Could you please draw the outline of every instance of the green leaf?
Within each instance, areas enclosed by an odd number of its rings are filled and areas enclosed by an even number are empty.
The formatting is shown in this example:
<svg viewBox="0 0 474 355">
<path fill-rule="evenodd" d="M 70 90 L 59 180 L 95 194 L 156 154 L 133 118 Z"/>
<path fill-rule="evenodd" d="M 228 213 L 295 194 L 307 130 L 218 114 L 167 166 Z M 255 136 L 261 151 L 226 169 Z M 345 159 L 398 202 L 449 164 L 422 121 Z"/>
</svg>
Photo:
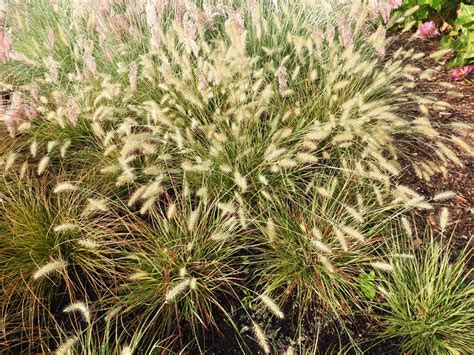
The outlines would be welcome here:
<svg viewBox="0 0 474 355">
<path fill-rule="evenodd" d="M 457 51 L 465 47 L 466 46 L 466 42 L 464 38 L 463 37 L 459 37 L 453 42 L 452 43 L 451 48 Z"/>
<path fill-rule="evenodd" d="M 421 20 L 422 20 L 428 17 L 429 11 L 427 7 L 424 7 L 417 11 L 415 15 L 414 15 L 416 19 Z"/>
<path fill-rule="evenodd" d="M 444 49 L 446 48 L 450 48 L 452 45 L 452 40 L 451 36 L 447 35 L 444 35 L 440 41 L 440 48 Z"/>
<path fill-rule="evenodd" d="M 375 278 L 375 274 L 372 270 L 369 274 L 365 273 L 360 275 L 358 279 L 359 279 L 359 284 L 361 289 L 367 298 L 372 299 L 374 299 L 376 295 L 375 283 L 374 282 Z"/>
<path fill-rule="evenodd" d="M 470 26 L 474 24 L 474 5 L 470 6 L 465 4 L 461 4 L 461 10 L 459 15 L 455 22 L 456 25 L 466 27 Z"/>
<path fill-rule="evenodd" d="M 442 1 L 440 0 L 430 0 L 429 3 L 432 8 L 437 11 L 441 10 L 442 6 Z"/>
</svg>

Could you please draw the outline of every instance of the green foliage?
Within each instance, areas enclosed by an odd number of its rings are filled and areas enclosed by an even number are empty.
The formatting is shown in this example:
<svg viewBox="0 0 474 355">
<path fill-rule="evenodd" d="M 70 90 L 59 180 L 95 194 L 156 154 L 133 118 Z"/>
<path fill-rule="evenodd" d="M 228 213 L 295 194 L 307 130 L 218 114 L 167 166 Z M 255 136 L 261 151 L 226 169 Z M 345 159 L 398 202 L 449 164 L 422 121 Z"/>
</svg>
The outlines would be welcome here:
<svg viewBox="0 0 474 355">
<path fill-rule="evenodd" d="M 472 281 L 466 267 L 469 256 L 465 253 L 452 263 L 450 261 L 449 249 L 444 245 L 431 241 L 431 243 L 415 253 L 415 258 L 401 259 L 396 263 L 395 271 L 387 278 L 385 302 L 387 307 L 387 313 L 382 316 L 384 324 L 382 338 L 395 338 L 400 339 L 401 349 L 404 353 L 415 354 L 453 354 L 470 353 L 474 338 L 472 331 L 474 324 L 474 318 L 473 311 L 474 303 L 472 295 L 474 290 Z"/>
<path fill-rule="evenodd" d="M 375 296 L 373 267 L 373 263 L 381 260 L 379 255 L 383 253 L 384 242 L 379 235 L 391 235 L 390 224 L 394 211 L 390 211 L 389 203 L 379 204 L 373 195 L 371 189 L 353 176 L 338 177 L 334 176 L 327 181 L 318 179 L 313 182 L 314 190 L 306 194 L 302 191 L 291 196 L 290 201 L 280 201 L 262 204 L 266 207 L 258 231 L 263 234 L 263 243 L 260 248 L 261 261 L 256 262 L 260 284 L 265 293 L 270 294 L 282 304 L 289 302 L 301 305 L 300 315 L 301 319 L 312 310 L 340 320 L 350 318 L 367 307 L 367 301 Z"/>
<path fill-rule="evenodd" d="M 97 197 L 93 193 L 64 191 L 60 193 L 53 193 L 55 180 L 47 177 L 39 179 L 29 176 L 21 178 L 11 175 L 0 180 L 0 270 L 2 276 L 0 280 L 1 316 L 6 326 L 7 337 L 14 345 L 22 342 L 22 332 L 27 333 L 30 341 L 36 341 L 39 347 L 44 345 L 55 322 L 50 315 L 48 309 L 70 299 L 98 296 L 110 282 L 108 278 L 120 277 L 116 274 L 117 267 L 110 264 L 110 257 L 120 245 L 112 238 L 120 232 L 118 226 L 110 223 L 117 218 L 112 210 L 105 214 L 83 214 L 88 204 L 87 197 Z M 16 324 L 24 324 L 23 329 L 15 329 Z"/>
<path fill-rule="evenodd" d="M 416 20 L 419 22 L 429 19 L 433 18 L 433 16 L 439 16 L 443 20 L 449 23 L 453 24 L 456 18 L 456 11 L 461 3 L 468 3 L 472 0 L 404 0 L 402 6 L 397 10 L 403 12 L 404 12 L 416 6 L 420 7 L 411 16 L 411 18 Z"/>
<path fill-rule="evenodd" d="M 442 27 L 443 23 L 447 23 L 449 33 L 443 36 L 440 43 L 441 48 L 449 48 L 456 52 L 456 57 L 450 61 L 450 66 L 460 66 L 472 63 L 474 60 L 474 5 L 471 0 L 405 0 L 403 4 L 397 11 L 399 15 L 409 11 L 410 16 L 403 16 L 402 18 L 406 24 L 416 21 L 418 25 L 429 20 L 433 20 L 437 23 L 438 27 Z M 414 6 L 418 6 L 416 11 L 410 11 Z"/>
<path fill-rule="evenodd" d="M 375 281 L 374 283 L 375 278 L 375 274 L 373 270 L 369 273 L 365 273 L 360 275 L 359 277 L 360 287 L 364 293 L 366 297 L 370 300 L 372 300 L 375 298 L 376 294 Z"/>
<path fill-rule="evenodd" d="M 151 225 L 136 220 L 131 227 L 134 238 L 130 243 L 125 257 L 128 279 L 120 288 L 117 299 L 112 299 L 112 306 L 120 308 L 120 313 L 129 325 L 125 331 L 134 330 L 143 334 L 140 347 L 145 339 L 152 340 L 157 338 L 151 331 L 159 333 L 162 339 L 170 337 L 170 345 L 175 341 L 174 336 L 183 332 L 192 332 L 179 340 L 203 339 L 203 331 L 210 326 L 217 327 L 216 318 L 218 314 L 229 318 L 229 306 L 236 298 L 243 281 L 240 254 L 244 246 L 242 242 L 242 228 L 233 217 L 219 214 L 217 203 L 209 202 L 198 203 L 194 208 L 186 198 L 177 198 L 176 204 L 171 204 L 166 213 L 155 210 L 150 212 Z"/>
<path fill-rule="evenodd" d="M 474 5 L 461 4 L 459 15 L 455 21 L 453 30 L 441 39 L 441 48 L 451 48 L 456 51 L 457 55 L 455 59 L 451 63 L 452 66 L 459 66 L 474 62 Z"/>
</svg>

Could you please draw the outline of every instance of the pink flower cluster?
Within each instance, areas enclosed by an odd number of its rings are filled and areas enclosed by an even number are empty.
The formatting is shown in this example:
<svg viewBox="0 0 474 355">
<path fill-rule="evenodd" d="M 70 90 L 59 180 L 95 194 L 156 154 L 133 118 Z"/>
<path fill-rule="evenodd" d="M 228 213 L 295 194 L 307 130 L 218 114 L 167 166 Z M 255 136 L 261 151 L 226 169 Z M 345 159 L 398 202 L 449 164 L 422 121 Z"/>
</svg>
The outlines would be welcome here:
<svg viewBox="0 0 474 355">
<path fill-rule="evenodd" d="M 390 9 L 396 9 L 398 8 L 402 5 L 403 1 L 404 0 L 388 0 L 387 3 Z"/>
<path fill-rule="evenodd" d="M 389 19 L 391 11 L 399 8 L 402 4 L 404 0 L 369 0 L 369 14 L 372 21 L 374 22 L 378 17 L 380 15 L 385 23 L 387 23 Z"/>
<path fill-rule="evenodd" d="M 423 39 L 424 40 L 436 36 L 438 32 L 435 24 L 433 21 L 429 21 L 422 24 L 419 28 L 417 33 L 418 33 L 419 38 Z"/>
<path fill-rule="evenodd" d="M 465 79 L 473 70 L 473 66 L 469 65 L 465 66 L 456 68 L 450 73 L 450 77 L 457 81 L 459 81 Z"/>
<path fill-rule="evenodd" d="M 1 119 L 5 124 L 9 134 L 11 138 L 15 137 L 16 133 L 17 126 L 22 122 L 25 111 L 25 106 L 22 95 L 18 92 L 12 93 L 11 103 L 7 111 L 2 115 Z"/>
</svg>

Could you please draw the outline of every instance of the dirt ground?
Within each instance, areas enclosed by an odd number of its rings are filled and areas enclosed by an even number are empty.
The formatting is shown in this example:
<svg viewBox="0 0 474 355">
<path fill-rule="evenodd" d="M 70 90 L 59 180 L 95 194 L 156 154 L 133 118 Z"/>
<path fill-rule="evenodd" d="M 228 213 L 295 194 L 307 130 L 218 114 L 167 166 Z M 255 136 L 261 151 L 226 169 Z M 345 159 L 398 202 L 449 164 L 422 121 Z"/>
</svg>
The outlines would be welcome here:
<svg viewBox="0 0 474 355">
<path fill-rule="evenodd" d="M 403 177 L 401 183 L 410 187 L 422 195 L 430 198 L 443 191 L 452 191 L 457 195 L 452 200 L 436 203 L 434 210 L 420 211 L 416 217 L 418 231 L 422 234 L 428 222 L 434 230 L 438 229 L 439 214 L 442 208 L 447 207 L 450 213 L 450 220 L 445 238 L 453 237 L 454 244 L 457 249 L 472 248 L 474 224 L 474 157 L 463 150 L 454 147 L 456 152 L 463 163 L 463 167 L 452 164 L 449 168 L 446 177 L 440 174 L 435 176 L 429 181 L 422 180 L 417 177 L 413 170 L 409 169 Z M 472 145 L 474 128 L 474 76 L 464 81 L 454 81 L 449 75 L 452 69 L 445 64 L 449 61 L 449 54 L 438 63 L 428 56 L 439 49 L 439 37 L 424 41 L 417 39 L 409 43 L 410 34 L 400 36 L 394 44 L 394 48 L 403 43 L 405 47 L 412 48 L 417 52 L 425 52 L 425 58 L 416 61 L 416 65 L 423 70 L 428 69 L 432 70 L 429 78 L 418 78 L 414 90 L 418 94 L 424 96 L 430 96 L 449 103 L 450 107 L 443 110 L 430 110 L 430 120 L 443 133 L 448 135 L 452 132 L 443 125 L 458 121 L 472 125 L 473 130 L 463 133 L 460 137 L 466 142 Z M 459 97 L 448 94 L 448 92 L 460 93 Z M 454 86 L 447 89 L 446 82 Z"/>
</svg>

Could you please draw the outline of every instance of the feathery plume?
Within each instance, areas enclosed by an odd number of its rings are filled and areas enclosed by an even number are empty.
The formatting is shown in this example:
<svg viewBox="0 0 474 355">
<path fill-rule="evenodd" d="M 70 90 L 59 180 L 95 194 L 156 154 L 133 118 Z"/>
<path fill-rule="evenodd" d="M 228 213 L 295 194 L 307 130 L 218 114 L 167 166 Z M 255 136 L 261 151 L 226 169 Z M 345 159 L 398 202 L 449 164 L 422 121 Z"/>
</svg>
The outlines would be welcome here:
<svg viewBox="0 0 474 355">
<path fill-rule="evenodd" d="M 331 254 L 332 252 L 331 248 L 330 248 L 325 244 L 319 240 L 317 239 L 311 239 L 311 242 L 315 248 L 322 252 L 327 254 Z"/>
<path fill-rule="evenodd" d="M 80 228 L 79 226 L 72 223 L 64 223 L 54 227 L 53 231 L 59 233 L 63 232 L 70 231 L 80 230 Z"/>
<path fill-rule="evenodd" d="M 384 271 L 390 272 L 394 270 L 394 268 L 392 264 L 383 262 L 373 262 L 369 264 L 374 268 Z"/>
<path fill-rule="evenodd" d="M 342 226 L 341 228 L 344 233 L 349 236 L 362 242 L 366 241 L 365 240 L 364 236 L 358 231 L 348 226 Z"/>
<path fill-rule="evenodd" d="M 53 84 L 57 84 L 59 81 L 59 63 L 51 56 L 49 56 L 47 60 L 47 67 L 49 71 L 49 73 L 50 79 Z"/>
<path fill-rule="evenodd" d="M 394 256 L 393 257 L 404 259 L 414 259 L 415 257 L 414 255 L 408 254 L 404 254 L 396 253 L 392 255 Z"/>
<path fill-rule="evenodd" d="M 439 221 L 441 233 L 444 233 L 446 229 L 449 219 L 449 212 L 447 208 L 443 208 L 440 214 Z"/>
<path fill-rule="evenodd" d="M 271 298 L 264 294 L 262 294 L 258 296 L 259 298 L 274 315 L 279 318 L 282 319 L 284 318 L 284 315 L 280 308 Z"/>
<path fill-rule="evenodd" d="M 69 121 L 73 127 L 76 127 L 79 114 L 79 106 L 76 100 L 72 98 L 70 98 L 67 103 L 68 117 Z"/>
<path fill-rule="evenodd" d="M 136 272 L 134 273 L 127 278 L 131 281 L 138 281 L 148 279 L 150 278 L 150 275 L 146 272 Z"/>
<path fill-rule="evenodd" d="M 137 87 L 138 65 L 134 62 L 132 62 L 130 66 L 129 76 L 129 80 L 130 86 L 131 91 L 136 91 Z"/>
<path fill-rule="evenodd" d="M 67 313 L 76 312 L 76 311 L 81 313 L 84 319 L 89 324 L 91 320 L 90 313 L 89 309 L 85 303 L 81 301 L 79 301 L 71 304 L 65 308 L 64 308 L 63 312 Z"/>
<path fill-rule="evenodd" d="M 214 240 L 215 241 L 223 241 L 228 239 L 231 237 L 230 233 L 222 232 L 215 232 L 211 234 L 210 239 Z"/>
<path fill-rule="evenodd" d="M 71 144 L 71 140 L 66 140 L 66 142 L 61 146 L 60 150 L 60 154 L 61 158 L 64 158 L 66 154 L 67 150 Z"/>
<path fill-rule="evenodd" d="M 189 286 L 191 290 L 195 290 L 197 287 L 197 279 L 193 277 L 194 278 L 191 278 L 190 284 Z"/>
<path fill-rule="evenodd" d="M 277 76 L 278 81 L 279 89 L 280 94 L 283 95 L 288 89 L 288 82 L 287 75 L 288 77 L 287 69 L 284 67 L 286 66 L 280 66 L 277 70 L 276 74 Z"/>
<path fill-rule="evenodd" d="M 22 180 L 26 173 L 28 168 L 28 161 L 24 161 L 20 169 L 20 180 Z"/>
<path fill-rule="evenodd" d="M 318 240 L 322 240 L 322 233 L 319 228 L 315 226 L 315 227 L 312 228 L 311 231 L 314 237 Z"/>
<path fill-rule="evenodd" d="M 319 260 L 323 266 L 327 269 L 329 273 L 334 273 L 335 271 L 334 267 L 327 257 L 323 255 L 319 255 Z"/>
<path fill-rule="evenodd" d="M 148 199 L 142 204 L 142 206 L 140 210 L 140 214 L 144 215 L 152 208 L 156 201 L 156 197 L 152 197 Z"/>
<path fill-rule="evenodd" d="M 257 341 L 260 346 L 266 355 L 270 353 L 270 347 L 266 335 L 260 326 L 255 322 L 253 322 L 253 326 L 252 328 Z"/>
<path fill-rule="evenodd" d="M 13 152 L 10 152 L 6 159 L 4 168 L 5 172 L 12 168 L 13 164 L 14 164 L 17 157 L 17 154 Z"/>
<path fill-rule="evenodd" d="M 9 37 L 7 33 L 3 31 L 0 31 L 0 61 L 2 61 L 10 59 L 11 53 L 10 45 L 10 41 Z"/>
<path fill-rule="evenodd" d="M 107 210 L 107 206 L 106 199 L 98 199 L 88 198 L 88 203 L 86 207 L 83 212 L 83 215 L 88 215 L 95 212 L 106 212 Z"/>
<path fill-rule="evenodd" d="M 192 232 L 195 228 L 199 218 L 200 213 L 200 209 L 198 207 L 197 209 L 191 212 L 188 219 L 187 226 L 188 231 Z"/>
<path fill-rule="evenodd" d="M 335 33 L 335 28 L 332 26 L 328 26 L 326 29 L 326 39 L 330 48 L 332 48 L 334 43 Z"/>
<path fill-rule="evenodd" d="M 147 187 L 145 184 L 134 191 L 130 197 L 128 202 L 127 205 L 129 207 L 133 207 L 147 189 Z"/>
<path fill-rule="evenodd" d="M 47 35 L 46 44 L 45 42 L 46 47 L 50 53 L 53 51 L 55 44 L 55 34 L 52 28 L 50 26 L 47 30 Z"/>
<path fill-rule="evenodd" d="M 147 186 L 146 190 L 143 193 L 141 197 L 141 198 L 146 199 L 153 198 L 151 197 L 156 197 L 162 193 L 163 192 L 163 188 L 161 183 L 161 179 L 158 178 L 158 181 L 156 181 Z"/>
<path fill-rule="evenodd" d="M 55 355 L 67 355 L 72 348 L 76 342 L 77 341 L 77 337 L 73 337 L 68 339 L 64 342 L 64 343 L 59 346 L 55 352 Z"/>
<path fill-rule="evenodd" d="M 196 195 L 197 197 L 201 197 L 204 201 L 207 199 L 208 195 L 208 188 L 205 186 L 203 186 L 196 191 Z"/>
<path fill-rule="evenodd" d="M 342 249 L 346 252 L 349 250 L 348 247 L 346 239 L 344 235 L 338 228 L 334 227 L 334 229 L 335 235 L 341 245 Z"/>
<path fill-rule="evenodd" d="M 345 206 L 345 208 L 347 211 L 357 222 L 362 223 L 364 222 L 364 219 L 361 213 L 360 213 L 355 209 L 349 206 Z"/>
<path fill-rule="evenodd" d="M 166 296 L 165 297 L 166 302 L 169 302 L 175 299 L 178 295 L 184 291 L 190 286 L 191 280 L 190 278 L 186 278 L 179 283 L 167 292 Z"/>
<path fill-rule="evenodd" d="M 73 191 L 77 189 L 77 186 L 74 185 L 68 182 L 64 182 L 57 185 L 56 186 L 53 191 L 56 194 L 63 192 L 69 191 Z"/>
<path fill-rule="evenodd" d="M 37 270 L 33 276 L 34 279 L 36 280 L 48 275 L 49 274 L 55 271 L 58 271 L 66 268 L 67 264 L 65 261 L 61 260 L 55 260 L 57 261 L 52 261 L 44 265 Z"/>
<path fill-rule="evenodd" d="M 292 346 L 290 344 L 284 354 L 285 355 L 295 355 L 295 352 Z"/>
<path fill-rule="evenodd" d="M 121 351 L 121 355 L 133 355 L 133 351 L 131 347 L 128 345 L 124 347 L 123 347 Z"/>
<path fill-rule="evenodd" d="M 14 92 L 11 99 L 11 103 L 9 108 L 7 112 L 3 116 L 5 117 L 0 117 L 4 121 L 8 131 L 10 137 L 14 138 L 16 134 L 17 127 L 21 124 L 25 113 L 25 106 L 24 102 L 23 97 L 19 92 Z"/>
<path fill-rule="evenodd" d="M 35 140 L 31 143 L 30 148 L 30 152 L 32 156 L 32 157 L 36 157 L 38 148 L 38 144 L 36 140 Z"/>
<path fill-rule="evenodd" d="M 234 180 L 236 184 L 241 190 L 243 192 L 245 192 L 247 189 L 247 183 L 245 177 L 244 177 L 237 171 L 235 171 L 234 174 Z"/>
<path fill-rule="evenodd" d="M 402 220 L 402 226 L 404 230 L 407 235 L 407 236 L 412 237 L 413 235 L 413 234 L 410 222 L 408 220 L 406 217 L 402 217 L 401 222 Z"/>
<path fill-rule="evenodd" d="M 434 201 L 443 201 L 451 199 L 455 197 L 456 195 L 456 193 L 451 191 L 446 191 L 435 195 L 433 198 Z"/>
<path fill-rule="evenodd" d="M 454 143 L 461 148 L 471 155 L 474 155 L 474 147 L 473 147 L 460 138 L 456 136 L 452 136 L 451 139 L 453 143 Z"/>
<path fill-rule="evenodd" d="M 168 206 L 166 217 L 167 215 L 168 220 L 169 220 L 173 219 L 176 213 L 177 209 L 176 204 L 172 203 Z"/>
<path fill-rule="evenodd" d="M 42 175 L 46 168 L 49 163 L 50 159 L 49 156 L 44 156 L 41 160 L 39 164 L 38 165 L 38 171 L 37 169 L 38 175 Z"/>
<path fill-rule="evenodd" d="M 156 10 L 156 2 L 151 0 L 147 0 L 145 7 L 146 18 L 148 27 L 150 29 L 154 29 L 158 22 L 158 18 Z"/>
<path fill-rule="evenodd" d="M 390 9 L 386 2 L 381 1 L 379 2 L 378 3 L 378 10 L 385 24 L 388 22 L 390 15 Z"/>
<path fill-rule="evenodd" d="M 100 246 L 100 244 L 90 239 L 86 239 L 79 239 L 77 242 L 78 244 L 84 248 L 94 250 L 94 249 L 98 249 Z"/>
<path fill-rule="evenodd" d="M 272 218 L 268 218 L 266 228 L 267 235 L 270 242 L 275 240 L 276 238 L 276 227 L 274 222 Z"/>
<path fill-rule="evenodd" d="M 338 26 L 339 34 L 342 40 L 343 44 L 345 48 L 349 48 L 353 43 L 353 32 L 350 23 L 347 22 L 346 18 L 342 16 L 338 18 Z"/>
</svg>

